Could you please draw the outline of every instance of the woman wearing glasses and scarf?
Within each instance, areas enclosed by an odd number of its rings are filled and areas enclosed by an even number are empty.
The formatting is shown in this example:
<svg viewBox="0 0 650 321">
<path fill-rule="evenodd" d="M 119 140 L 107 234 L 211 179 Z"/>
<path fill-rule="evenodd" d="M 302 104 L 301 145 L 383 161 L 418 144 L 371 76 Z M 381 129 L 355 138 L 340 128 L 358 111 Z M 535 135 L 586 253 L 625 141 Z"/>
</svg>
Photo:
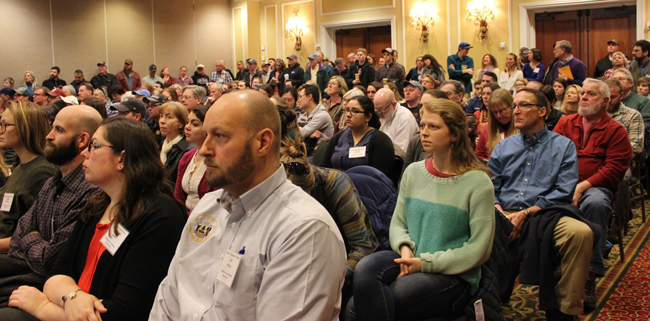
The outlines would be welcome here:
<svg viewBox="0 0 650 321">
<path fill-rule="evenodd" d="M 389 137 L 379 130 L 380 122 L 375 110 L 373 102 L 367 96 L 355 96 L 350 99 L 347 106 L 343 109 L 347 128 L 334 135 L 327 148 L 323 161 L 320 166 L 344 171 L 355 166 L 368 165 L 377 169 L 390 178 L 395 159 L 393 143 Z"/>
<path fill-rule="evenodd" d="M 150 130 L 144 123 L 118 117 L 105 120 L 94 134 L 87 151 L 81 152 L 85 159 L 83 166 L 86 180 L 100 188 L 100 192 L 91 197 L 54 266 L 42 292 L 35 288 L 23 286 L 13 292 L 9 300 L 9 305 L 23 310 L 10 309 L 13 312 L 26 312 L 40 320 L 147 320 L 159 284 L 166 275 L 182 231 L 187 216 L 184 207 L 173 198 L 172 192 L 166 180 L 164 167 L 159 157 L 156 143 Z M 34 320 L 29 316 L 1 315 L 8 309 L 1 309 L 0 316 L 1 320 Z"/>
</svg>

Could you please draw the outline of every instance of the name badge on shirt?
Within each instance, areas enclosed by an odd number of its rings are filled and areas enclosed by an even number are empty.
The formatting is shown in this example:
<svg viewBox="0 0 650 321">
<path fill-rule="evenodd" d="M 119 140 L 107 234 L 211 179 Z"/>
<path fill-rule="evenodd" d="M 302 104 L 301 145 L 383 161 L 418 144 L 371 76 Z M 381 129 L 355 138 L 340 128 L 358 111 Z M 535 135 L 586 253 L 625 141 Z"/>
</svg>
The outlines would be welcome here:
<svg viewBox="0 0 650 321">
<path fill-rule="evenodd" d="M 468 65 L 461 65 L 461 69 L 463 70 L 468 69 Z"/>
<path fill-rule="evenodd" d="M 223 73 L 221 76 L 222 79 L 225 79 L 225 75 Z"/>
<path fill-rule="evenodd" d="M 217 276 L 217 280 L 224 284 L 224 285 L 230 289 L 236 275 L 241 259 L 241 255 L 238 254 L 231 250 L 227 250 L 223 261 L 220 269 Z"/>
<path fill-rule="evenodd" d="M 360 147 L 351 147 L 349 150 L 349 158 L 362 158 L 366 156 L 366 146 L 362 146 Z"/>
<path fill-rule="evenodd" d="M 535 73 L 539 73 L 540 69 L 538 66 L 537 68 L 533 69 L 534 74 Z"/>
<path fill-rule="evenodd" d="M 100 240 L 100 241 L 109 252 L 112 255 L 114 255 L 129 234 L 130 233 L 122 224 L 118 224 L 118 229 L 119 235 L 115 235 L 114 229 L 111 226 L 108 230 Z"/>
<path fill-rule="evenodd" d="M 3 199 L 2 203 L 0 207 L 0 211 L 2 211 L 9 212 L 11 208 L 12 202 L 13 204 L 14 193 L 5 193 L 3 197 Z"/>
</svg>

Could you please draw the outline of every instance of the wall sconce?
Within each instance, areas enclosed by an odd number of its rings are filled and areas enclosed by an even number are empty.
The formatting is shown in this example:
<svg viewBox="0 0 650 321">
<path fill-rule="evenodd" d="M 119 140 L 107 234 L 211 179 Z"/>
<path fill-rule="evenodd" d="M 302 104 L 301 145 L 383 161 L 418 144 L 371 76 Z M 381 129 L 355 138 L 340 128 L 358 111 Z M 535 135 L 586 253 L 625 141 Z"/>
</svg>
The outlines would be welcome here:
<svg viewBox="0 0 650 321">
<path fill-rule="evenodd" d="M 428 5 L 427 1 L 423 1 L 418 3 L 415 3 L 414 8 L 410 9 L 410 14 L 411 20 L 409 26 L 417 30 L 422 30 L 420 38 L 420 43 L 428 43 L 429 28 L 433 26 L 437 18 L 437 9 L 433 7 Z"/>
<path fill-rule="evenodd" d="M 297 8 L 293 10 L 295 17 L 289 17 L 286 27 L 287 33 L 286 37 L 290 40 L 295 42 L 294 51 L 300 51 L 301 47 L 301 38 L 303 35 L 304 24 L 298 16 L 299 9 Z"/>
<path fill-rule="evenodd" d="M 494 0 L 475 0 L 468 3 L 467 8 L 468 12 L 467 21 L 471 23 L 473 19 L 475 25 L 479 26 L 479 30 L 478 37 L 481 42 L 488 38 L 488 20 L 493 21 L 495 17 L 491 9 L 495 6 Z"/>
</svg>

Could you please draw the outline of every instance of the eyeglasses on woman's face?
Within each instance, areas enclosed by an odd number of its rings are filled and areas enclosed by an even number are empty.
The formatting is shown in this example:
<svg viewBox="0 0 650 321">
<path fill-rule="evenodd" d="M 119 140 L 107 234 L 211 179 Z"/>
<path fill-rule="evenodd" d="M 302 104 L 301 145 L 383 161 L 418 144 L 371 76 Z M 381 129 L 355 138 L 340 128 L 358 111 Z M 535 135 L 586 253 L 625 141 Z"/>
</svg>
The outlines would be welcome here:
<svg viewBox="0 0 650 321">
<path fill-rule="evenodd" d="M 97 149 L 103 147 L 107 147 L 112 148 L 117 151 L 119 151 L 116 147 L 109 145 L 96 142 L 91 142 L 88 146 L 88 152 L 90 153 L 92 150 Z"/>
<path fill-rule="evenodd" d="M 16 126 L 16 124 L 7 123 L 3 121 L 0 121 L 0 133 L 5 133 L 7 128 L 5 127 L 10 126 Z"/>
<path fill-rule="evenodd" d="M 303 175 L 308 173 L 309 171 L 308 167 L 304 164 L 299 162 L 282 162 L 282 164 L 287 171 L 292 175 Z"/>
<path fill-rule="evenodd" d="M 343 110 L 344 114 L 348 114 L 349 113 L 353 115 L 353 116 L 359 114 L 364 113 L 364 111 L 360 110 L 353 109 L 349 108 L 344 108 Z"/>
</svg>

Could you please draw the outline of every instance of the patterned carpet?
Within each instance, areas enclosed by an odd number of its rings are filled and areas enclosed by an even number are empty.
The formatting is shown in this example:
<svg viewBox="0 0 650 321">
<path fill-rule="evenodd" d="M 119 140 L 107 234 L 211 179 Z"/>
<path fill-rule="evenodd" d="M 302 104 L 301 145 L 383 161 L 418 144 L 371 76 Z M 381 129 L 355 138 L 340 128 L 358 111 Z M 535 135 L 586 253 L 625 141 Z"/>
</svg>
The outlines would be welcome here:
<svg viewBox="0 0 650 321">
<path fill-rule="evenodd" d="M 647 223 L 642 222 L 640 207 L 633 210 L 635 216 L 630 222 L 628 232 L 624 238 L 626 261 L 621 264 L 619 258 L 618 244 L 615 245 L 605 263 L 606 272 L 605 276 L 597 280 L 597 288 L 598 308 L 590 314 L 581 316 L 580 319 L 585 321 L 604 320 L 650 320 L 650 267 L 650 242 L 647 242 L 650 231 L 650 217 Z M 544 311 L 538 309 L 538 287 L 518 284 L 514 288 L 509 304 L 503 306 L 503 310 L 506 320 L 546 320 Z M 650 202 L 646 200 L 646 208 L 650 209 Z M 646 210 L 646 215 L 650 214 L 650 210 Z"/>
</svg>

